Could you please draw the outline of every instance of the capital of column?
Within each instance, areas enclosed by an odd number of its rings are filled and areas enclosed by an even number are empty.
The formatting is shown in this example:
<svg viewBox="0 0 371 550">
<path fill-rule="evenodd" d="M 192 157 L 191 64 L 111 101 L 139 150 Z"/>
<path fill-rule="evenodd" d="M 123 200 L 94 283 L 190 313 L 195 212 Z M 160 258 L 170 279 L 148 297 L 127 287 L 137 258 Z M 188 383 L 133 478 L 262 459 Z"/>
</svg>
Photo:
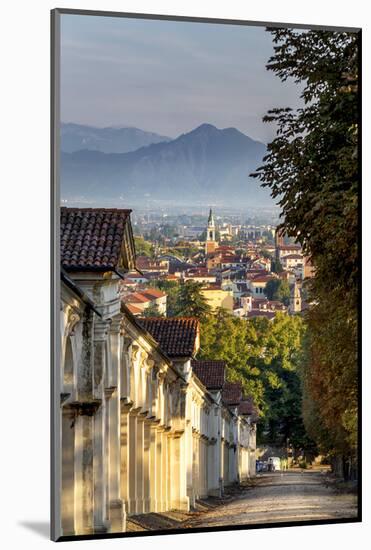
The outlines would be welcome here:
<svg viewBox="0 0 371 550">
<path fill-rule="evenodd" d="M 139 418 L 140 414 L 142 410 L 142 408 L 140 407 L 136 407 L 138 408 L 133 408 L 130 410 L 130 414 L 131 416 L 135 416 Z"/>
<path fill-rule="evenodd" d="M 123 334 L 121 330 L 122 338 L 122 342 L 123 350 L 126 354 L 128 352 L 130 347 L 133 342 L 133 340 L 128 336 Z"/>
<path fill-rule="evenodd" d="M 100 342 L 102 343 L 106 341 L 109 327 L 110 323 L 106 321 L 98 319 L 96 319 L 94 325 L 94 341 L 96 342 Z"/>
<path fill-rule="evenodd" d="M 105 397 L 107 400 L 110 399 L 113 394 L 117 389 L 117 386 L 111 386 L 109 387 L 105 387 L 104 390 Z"/>
<path fill-rule="evenodd" d="M 110 332 L 115 334 L 119 334 L 120 332 L 121 327 L 121 323 L 122 317 L 121 316 L 117 316 L 112 318 L 110 326 Z"/>
<path fill-rule="evenodd" d="M 69 408 L 74 411 L 76 415 L 87 416 L 93 416 L 98 409 L 101 405 L 102 401 L 99 399 L 92 399 L 94 400 L 80 401 L 76 401 L 69 404 L 64 408 Z"/>
<path fill-rule="evenodd" d="M 160 419 L 155 417 L 156 416 L 151 416 L 153 417 L 146 417 L 145 419 L 145 423 L 150 425 L 154 427 L 157 427 L 160 423 L 161 420 Z"/>
<path fill-rule="evenodd" d="M 67 320 L 68 334 L 70 336 L 74 334 L 74 330 L 77 323 L 81 320 L 81 316 L 72 308 L 70 308 L 68 312 Z"/>
<path fill-rule="evenodd" d="M 169 436 L 170 436 L 174 439 L 178 439 L 183 435 L 184 431 L 184 429 L 180 429 L 169 432 Z"/>
<path fill-rule="evenodd" d="M 132 401 L 126 397 L 122 397 L 120 400 L 121 405 L 121 409 L 125 412 L 130 412 L 133 406 L 133 401 Z"/>
</svg>

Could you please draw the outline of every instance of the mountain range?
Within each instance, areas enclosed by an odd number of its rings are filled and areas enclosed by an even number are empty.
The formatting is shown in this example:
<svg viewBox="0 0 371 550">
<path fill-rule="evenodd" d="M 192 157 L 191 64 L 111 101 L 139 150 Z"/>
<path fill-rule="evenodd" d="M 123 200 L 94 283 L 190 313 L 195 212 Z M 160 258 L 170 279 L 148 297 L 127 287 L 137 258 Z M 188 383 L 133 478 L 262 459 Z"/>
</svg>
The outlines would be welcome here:
<svg viewBox="0 0 371 550">
<path fill-rule="evenodd" d="M 86 147 L 82 150 L 63 152 L 63 139 L 61 158 L 61 189 L 63 198 L 83 197 L 90 200 L 116 199 L 120 197 L 132 202 L 144 196 L 155 200 L 196 201 L 209 204 L 221 202 L 226 205 L 272 206 L 273 202 L 267 189 L 261 187 L 257 181 L 248 175 L 261 164 L 267 148 L 263 143 L 256 141 L 234 128 L 219 129 L 210 124 L 203 124 L 193 130 L 174 139 L 166 138 L 157 142 L 158 134 L 151 134 L 156 141 L 128 152 L 110 152 L 99 150 L 92 150 Z"/>
<path fill-rule="evenodd" d="M 141 147 L 155 143 L 170 141 L 171 138 L 154 133 L 145 131 L 134 127 L 107 127 L 101 128 L 78 124 L 70 123 L 61 123 L 61 150 L 64 152 L 73 152 L 85 149 L 98 151 L 106 153 L 124 153 L 136 150 Z"/>
</svg>

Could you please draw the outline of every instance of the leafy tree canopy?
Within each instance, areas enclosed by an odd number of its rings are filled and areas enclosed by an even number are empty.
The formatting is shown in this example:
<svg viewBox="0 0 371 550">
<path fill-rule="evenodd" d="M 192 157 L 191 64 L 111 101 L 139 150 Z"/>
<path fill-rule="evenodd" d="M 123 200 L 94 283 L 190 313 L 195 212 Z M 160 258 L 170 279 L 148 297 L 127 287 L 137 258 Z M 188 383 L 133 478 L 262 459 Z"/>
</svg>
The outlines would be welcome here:
<svg viewBox="0 0 371 550">
<path fill-rule="evenodd" d="M 358 56 L 359 34 L 350 32 L 298 31 L 287 29 L 267 29 L 273 34 L 274 54 L 268 61 L 267 69 L 274 72 L 282 81 L 292 78 L 302 89 L 303 106 L 296 110 L 286 107 L 272 109 L 263 120 L 277 124 L 277 137 L 269 144 L 265 164 L 253 175 L 261 180 L 263 186 L 269 186 L 273 197 L 278 199 L 282 210 L 282 227 L 288 235 L 299 241 L 315 267 L 315 276 L 310 285 L 309 297 L 314 303 L 308 314 L 308 329 L 305 360 L 303 360 L 304 414 L 307 427 L 320 445 L 335 454 L 356 456 L 357 426 L 357 355 L 358 211 Z"/>
<path fill-rule="evenodd" d="M 192 281 L 186 281 L 179 286 L 178 296 L 176 310 L 176 316 L 196 317 L 202 319 L 211 314 L 211 308 L 206 299 L 202 294 L 202 284 Z"/>
</svg>

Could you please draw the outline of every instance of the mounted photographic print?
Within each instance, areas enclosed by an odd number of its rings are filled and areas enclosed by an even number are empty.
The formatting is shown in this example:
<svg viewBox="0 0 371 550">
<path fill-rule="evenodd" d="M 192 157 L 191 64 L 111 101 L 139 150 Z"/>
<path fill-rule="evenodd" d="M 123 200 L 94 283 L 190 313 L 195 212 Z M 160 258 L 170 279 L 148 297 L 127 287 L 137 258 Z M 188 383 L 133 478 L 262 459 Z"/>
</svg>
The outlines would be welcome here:
<svg viewBox="0 0 371 550">
<path fill-rule="evenodd" d="M 360 30 L 240 21 L 57 9 L 52 12 L 52 239 L 53 250 L 52 435 L 52 539 L 67 540 L 361 521 L 358 358 L 359 279 L 360 123 Z"/>
</svg>

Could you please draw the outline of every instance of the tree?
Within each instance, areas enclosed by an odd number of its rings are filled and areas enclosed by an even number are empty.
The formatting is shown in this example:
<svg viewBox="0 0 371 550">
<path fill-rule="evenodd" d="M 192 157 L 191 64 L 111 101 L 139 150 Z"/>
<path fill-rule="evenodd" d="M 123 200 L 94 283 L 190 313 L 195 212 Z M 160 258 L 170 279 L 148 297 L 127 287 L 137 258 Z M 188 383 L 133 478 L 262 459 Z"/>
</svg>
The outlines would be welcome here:
<svg viewBox="0 0 371 550">
<path fill-rule="evenodd" d="M 237 318 L 220 309 L 213 315 L 205 318 L 201 324 L 201 348 L 198 355 L 199 359 L 221 359 L 226 361 L 228 381 L 240 381 L 246 394 L 253 397 L 261 413 L 261 419 L 258 425 L 258 435 L 260 441 L 283 445 L 288 436 L 295 448 L 313 448 L 313 442 L 308 438 L 303 423 L 301 406 L 302 398 L 300 375 L 302 340 L 305 330 L 303 319 L 279 313 L 271 323 L 265 318 L 243 319 Z"/>
<path fill-rule="evenodd" d="M 266 285 L 264 292 L 269 300 L 276 300 L 280 301 L 286 305 L 288 305 L 290 300 L 290 290 L 288 282 L 286 280 L 276 279 L 271 279 Z"/>
<path fill-rule="evenodd" d="M 143 317 L 163 317 L 165 316 L 161 313 L 157 304 L 153 303 L 154 304 L 150 304 L 147 308 L 144 309 L 143 313 Z"/>
<path fill-rule="evenodd" d="M 175 281 L 168 281 L 159 279 L 161 280 L 155 280 L 150 283 L 151 287 L 161 290 L 166 293 L 167 297 L 167 317 L 172 317 L 176 315 L 177 309 L 179 289 L 179 284 Z"/>
<path fill-rule="evenodd" d="M 265 295 L 266 295 L 269 300 L 274 300 L 275 298 L 274 297 L 278 289 L 280 281 L 279 279 L 272 279 L 268 281 L 264 290 Z"/>
<path fill-rule="evenodd" d="M 134 239 L 136 254 L 136 255 L 141 256 L 154 257 L 154 248 L 152 244 L 146 241 L 143 237 L 135 236 Z"/>
<path fill-rule="evenodd" d="M 206 299 L 201 292 L 202 288 L 202 284 L 191 281 L 187 281 L 180 285 L 176 312 L 176 316 L 196 317 L 200 319 L 204 318 L 211 313 L 211 309 Z"/>
<path fill-rule="evenodd" d="M 279 260 L 275 259 L 273 259 L 271 263 L 271 271 L 274 273 L 279 273 L 283 272 L 283 267 Z"/>
<path fill-rule="evenodd" d="M 253 175 L 259 178 L 264 186 L 269 186 L 273 197 L 279 199 L 283 219 L 281 226 L 288 236 L 297 239 L 311 260 L 316 270 L 309 289 L 309 297 L 315 304 L 310 310 L 307 318 L 308 332 L 306 347 L 306 359 L 303 363 L 304 413 L 306 424 L 320 446 L 327 449 L 335 457 L 355 462 L 357 457 L 357 406 L 358 392 L 357 369 L 358 239 L 358 61 L 359 34 L 348 32 L 311 31 L 304 32 L 286 29 L 268 29 L 272 34 L 275 45 L 274 54 L 268 61 L 267 69 L 272 71 L 283 81 L 292 78 L 301 86 L 303 106 L 295 111 L 288 107 L 272 109 L 263 120 L 277 124 L 277 137 L 269 144 L 265 164 Z M 311 399 L 315 405 L 307 407 Z M 317 422 L 310 416 L 315 413 Z"/>
</svg>

